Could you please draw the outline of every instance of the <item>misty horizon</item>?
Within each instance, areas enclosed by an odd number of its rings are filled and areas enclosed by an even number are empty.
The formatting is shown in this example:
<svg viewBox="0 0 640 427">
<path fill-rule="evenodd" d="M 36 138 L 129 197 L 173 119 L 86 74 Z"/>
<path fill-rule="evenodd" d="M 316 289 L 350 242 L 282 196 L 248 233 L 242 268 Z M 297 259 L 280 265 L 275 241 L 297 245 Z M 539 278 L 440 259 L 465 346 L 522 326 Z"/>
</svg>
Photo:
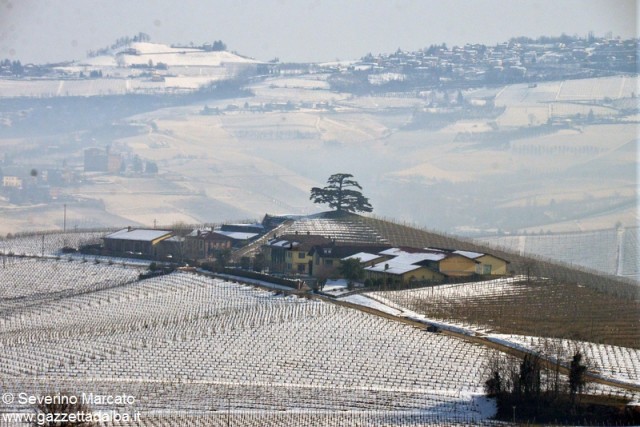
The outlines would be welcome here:
<svg viewBox="0 0 640 427">
<path fill-rule="evenodd" d="M 1 3 L 0 25 L 5 29 L 0 35 L 0 56 L 26 63 L 47 63 L 83 59 L 87 51 L 109 45 L 118 37 L 143 32 L 159 43 L 188 45 L 223 40 L 231 50 L 265 61 L 277 58 L 284 62 L 324 62 L 357 59 L 367 54 L 390 53 L 397 49 L 418 50 L 433 44 L 462 45 L 469 43 L 492 45 L 519 36 L 529 37 L 571 35 L 586 37 L 590 32 L 600 37 L 610 34 L 614 37 L 638 38 L 636 2 L 623 0 L 612 1 L 516 2 L 485 1 L 479 2 L 447 2 L 446 7 L 437 2 L 400 1 L 375 3 L 355 1 L 344 4 L 336 2 L 221 2 L 216 4 L 191 2 L 182 8 L 171 2 L 113 2 L 98 4 L 74 1 L 66 2 L 64 8 L 53 2 L 10 2 L 6 0 Z M 191 22 L 188 30 L 181 24 L 185 22 Z M 60 26 L 68 28 L 64 33 L 57 30 Z"/>
</svg>

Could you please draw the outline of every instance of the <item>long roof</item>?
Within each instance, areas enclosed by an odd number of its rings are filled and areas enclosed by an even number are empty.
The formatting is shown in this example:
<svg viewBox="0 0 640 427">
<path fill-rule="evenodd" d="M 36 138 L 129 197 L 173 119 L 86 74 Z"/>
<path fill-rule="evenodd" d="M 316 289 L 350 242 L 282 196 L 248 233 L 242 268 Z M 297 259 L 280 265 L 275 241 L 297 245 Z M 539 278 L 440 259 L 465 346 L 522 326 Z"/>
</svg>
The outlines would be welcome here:
<svg viewBox="0 0 640 427">
<path fill-rule="evenodd" d="M 440 274 L 444 274 L 424 264 L 426 262 L 431 261 L 438 262 L 451 256 L 464 256 L 460 254 L 454 254 L 438 250 L 397 247 L 378 252 L 382 256 L 393 257 L 389 260 L 380 262 L 370 267 L 366 267 L 365 270 L 376 272 L 384 272 L 389 274 L 400 275 L 422 268 L 427 268 Z"/>
<path fill-rule="evenodd" d="M 384 272 L 390 274 L 394 274 L 399 275 L 422 268 L 426 268 L 425 267 L 418 265 L 398 263 L 395 263 L 391 260 L 387 262 L 382 262 L 370 267 L 366 267 L 365 270 L 369 271 L 380 272 Z"/>
<path fill-rule="evenodd" d="M 312 248 L 317 245 L 329 244 L 330 240 L 322 236 L 317 235 L 299 234 L 289 234 L 287 235 L 283 235 L 268 241 L 267 245 L 274 247 L 288 247 L 293 249 L 309 251 Z"/>
<path fill-rule="evenodd" d="M 355 259 L 359 259 L 361 263 L 362 262 L 368 262 L 384 257 L 378 254 L 373 254 L 364 252 L 360 252 L 343 258 L 342 259 L 342 260 Z"/>
<path fill-rule="evenodd" d="M 147 229 L 133 229 L 125 228 L 115 232 L 108 235 L 103 238 L 106 239 L 116 239 L 121 240 L 144 241 L 150 242 L 158 239 L 172 234 L 172 231 L 167 230 Z"/>
<path fill-rule="evenodd" d="M 229 231 L 215 230 L 214 233 L 226 236 L 231 238 L 235 240 L 246 240 L 251 239 L 259 235 L 258 233 L 241 232 L 235 231 Z"/>
<path fill-rule="evenodd" d="M 428 250 L 420 250 L 416 249 L 412 251 L 408 251 L 403 248 L 393 248 L 379 252 L 379 254 L 387 256 L 394 256 L 393 261 L 406 264 L 413 264 L 424 261 L 439 261 L 447 257 L 448 253 Z"/>
<path fill-rule="evenodd" d="M 471 259 L 475 259 L 483 256 L 486 254 L 477 252 L 458 250 L 453 251 L 454 254 L 462 255 L 463 256 Z"/>
</svg>

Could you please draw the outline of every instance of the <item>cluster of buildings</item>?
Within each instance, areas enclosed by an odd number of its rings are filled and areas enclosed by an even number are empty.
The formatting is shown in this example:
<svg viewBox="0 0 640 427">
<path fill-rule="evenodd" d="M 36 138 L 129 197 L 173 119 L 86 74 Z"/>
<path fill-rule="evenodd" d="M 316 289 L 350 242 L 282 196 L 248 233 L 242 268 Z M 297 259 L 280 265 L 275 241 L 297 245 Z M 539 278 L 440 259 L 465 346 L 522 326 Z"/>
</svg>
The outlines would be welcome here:
<svg viewBox="0 0 640 427">
<path fill-rule="evenodd" d="M 7 165 L 3 162 L 0 162 L 0 195 L 5 197 L 11 203 L 16 204 L 39 203 L 47 203 L 57 197 L 59 189 L 68 185 L 77 179 L 69 169 L 49 168 L 29 168 L 19 165 Z"/>
<path fill-rule="evenodd" d="M 94 147 L 85 149 L 84 152 L 84 172 L 103 172 L 116 173 L 120 172 L 122 165 L 122 158 L 120 154 L 111 153 L 109 145 L 104 149 Z"/>
<path fill-rule="evenodd" d="M 195 229 L 185 234 L 170 230 L 125 228 L 104 236 L 101 251 L 103 255 L 134 257 L 164 261 L 182 262 L 186 260 L 208 261 L 217 259 L 223 253 L 246 245 L 261 235 L 264 229 L 261 224 L 227 224 L 215 229 Z"/>
<path fill-rule="evenodd" d="M 508 274 L 508 261 L 492 254 L 443 248 L 394 247 L 380 243 L 359 243 L 339 242 L 324 236 L 307 233 L 284 234 L 267 240 L 266 232 L 272 229 L 264 224 L 229 224 L 213 229 L 198 229 L 181 234 L 168 230 L 125 228 L 103 237 L 102 254 L 116 256 L 130 256 L 167 261 L 181 262 L 185 261 L 210 262 L 229 256 L 232 251 L 252 243 L 259 249 L 263 260 L 262 268 L 264 273 L 277 276 L 292 277 L 303 280 L 318 281 L 341 277 L 341 266 L 356 259 L 364 273 L 363 279 L 368 279 L 373 283 L 442 283 L 475 276 L 502 276 Z M 255 242 L 260 236 L 266 236 L 259 242 Z"/>
<path fill-rule="evenodd" d="M 62 167 L 53 167 L 47 164 L 27 166 L 15 163 L 10 157 L 0 154 L 0 196 L 5 197 L 11 203 L 18 204 L 47 203 L 60 198 L 64 188 L 81 182 L 85 178 L 75 167 L 71 167 L 64 161 Z M 158 174 L 158 167 L 155 162 L 143 160 L 135 155 L 128 158 L 119 153 L 113 153 L 108 146 L 104 148 L 86 148 L 83 153 L 83 172 L 100 172 L 112 174 L 120 174 L 126 172 L 137 174 Z M 44 148 L 49 152 L 54 152 L 59 147 L 53 146 Z M 64 196 L 69 200 L 69 196 Z"/>
<path fill-rule="evenodd" d="M 476 275 L 487 276 L 502 276 L 508 273 L 508 261 L 490 254 L 450 249 L 434 248 L 393 247 L 379 244 L 351 244 L 339 243 L 321 236 L 308 234 L 304 235 L 296 234 L 280 236 L 269 241 L 263 247 L 266 266 L 271 274 L 308 276 L 320 279 L 335 278 L 340 277 L 340 267 L 345 260 L 357 259 L 363 268 L 365 278 L 383 283 L 442 282 Z"/>
<path fill-rule="evenodd" d="M 374 73 L 400 73 L 404 77 L 416 75 L 442 82 L 507 82 L 546 80 L 555 78 L 588 77 L 600 75 L 604 71 L 635 72 L 637 61 L 637 39 L 624 40 L 608 38 L 597 38 L 591 35 L 586 38 L 563 36 L 555 38 L 542 38 L 535 40 L 519 38 L 492 46 L 477 44 L 470 44 L 448 48 L 444 45 L 434 45 L 428 48 L 413 52 L 399 50 L 394 53 L 375 56 L 369 54 L 354 66 L 353 70 Z"/>
<path fill-rule="evenodd" d="M 154 174 L 158 173 L 158 167 L 156 163 L 152 161 L 144 161 L 138 155 L 128 156 L 128 159 L 120 153 L 115 153 L 111 151 L 110 146 L 107 145 L 105 148 L 91 147 L 84 150 L 84 156 L 83 160 L 84 172 L 103 172 L 111 174 L 117 174 L 129 172 L 136 174 Z"/>
</svg>

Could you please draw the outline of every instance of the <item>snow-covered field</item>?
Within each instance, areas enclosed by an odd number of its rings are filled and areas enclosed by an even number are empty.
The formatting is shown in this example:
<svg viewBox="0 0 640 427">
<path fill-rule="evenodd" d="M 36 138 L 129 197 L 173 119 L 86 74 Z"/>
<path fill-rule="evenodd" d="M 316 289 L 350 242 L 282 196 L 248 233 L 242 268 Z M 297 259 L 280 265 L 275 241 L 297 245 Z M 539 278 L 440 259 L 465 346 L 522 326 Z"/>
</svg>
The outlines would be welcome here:
<svg viewBox="0 0 640 427">
<path fill-rule="evenodd" d="M 588 342 L 563 339 L 546 338 L 526 336 L 497 334 L 490 334 L 489 339 L 516 347 L 528 349 L 563 361 L 570 360 L 573 355 L 579 352 L 583 355 L 583 360 L 592 372 L 606 378 L 624 383 L 636 385 L 640 384 L 640 350 L 631 348 L 607 345 Z"/>
<path fill-rule="evenodd" d="M 482 238 L 478 240 L 484 243 L 524 255 L 539 256 L 600 271 L 607 274 L 616 275 L 638 279 L 639 269 L 638 255 L 640 242 L 640 235 L 638 227 L 627 227 L 619 230 L 614 228 L 594 231 L 585 231 L 577 233 L 570 233 L 542 235 L 523 235 Z"/>
<path fill-rule="evenodd" d="M 499 295 L 511 292 L 517 291 L 520 282 L 525 278 L 518 276 L 517 277 L 501 278 L 485 281 L 443 285 L 398 291 L 384 292 L 374 292 L 368 293 L 371 297 L 393 307 L 399 308 L 404 307 L 408 307 L 413 300 L 433 300 L 438 299 L 449 300 L 471 298 L 489 298 L 494 295 Z"/>
<path fill-rule="evenodd" d="M 162 408 L 168 410 L 223 410 L 229 405 L 234 410 L 305 410 L 371 412 L 405 411 L 409 420 L 418 415 L 423 419 L 458 421 L 482 420 L 492 413 L 479 398 L 482 361 L 489 352 L 454 339 L 425 333 L 382 319 L 323 303 L 280 297 L 243 286 L 180 273 L 67 300 L 20 312 L 2 320 L 2 332 L 4 352 L 0 364 L 6 389 L 36 391 L 63 382 L 69 390 L 103 392 L 107 390 L 126 390 L 137 395 L 143 410 Z M 164 389 L 152 394 L 149 389 L 161 382 Z M 77 346 L 77 342 L 90 342 L 90 346 Z M 203 394 L 194 396 L 194 388 Z"/>
<path fill-rule="evenodd" d="M 597 102 L 601 102 L 606 98 L 613 100 L 630 97 L 637 92 L 638 82 L 638 76 L 622 76 L 602 78 L 570 80 L 539 83 L 534 89 L 525 84 L 519 84 L 507 86 L 496 95 L 496 105 L 507 106 L 505 113 L 496 120 L 502 126 L 526 126 L 543 124 L 550 118 L 568 118 L 577 114 L 587 115 L 591 109 L 595 116 L 610 116 L 615 112 L 611 108 L 593 105 Z M 590 102 L 592 105 L 581 105 L 576 102 Z"/>
<path fill-rule="evenodd" d="M 41 234 L 35 233 L 15 236 L 8 238 L 0 238 L 0 254 L 6 255 L 53 256 L 60 256 L 62 248 L 66 246 L 76 248 L 82 245 L 100 243 L 102 238 L 108 233 L 104 230 L 102 231 L 70 232 L 45 232 Z"/>
<path fill-rule="evenodd" d="M 252 287 L 181 272 L 137 282 L 137 269 L 114 264 L 49 259 L 37 260 L 12 258 L 0 269 L 0 299 L 6 308 L 0 311 L 0 382 L 3 392 L 43 394 L 64 388 L 67 393 L 134 394 L 138 411 L 151 418 L 180 414 L 198 418 L 204 412 L 229 410 L 241 425 L 258 425 L 273 416 L 275 426 L 284 419 L 309 425 L 374 425 L 383 422 L 392 425 L 418 425 L 483 422 L 494 413 L 493 405 L 481 396 L 484 364 L 494 351 L 439 334 L 431 334 L 389 320 L 320 301 L 279 295 Z M 7 410 L 25 411 L 18 403 Z"/>
<path fill-rule="evenodd" d="M 407 308 L 414 300 L 443 301 L 463 301 L 467 299 L 489 299 L 493 296 L 507 295 L 518 292 L 518 286 L 527 286 L 519 283 L 526 279 L 520 277 L 486 281 L 386 292 L 373 292 L 346 298 L 353 298 L 350 302 L 379 310 L 394 315 L 413 319 L 438 326 L 440 328 L 471 335 L 475 334 L 483 336 L 488 332 L 479 325 L 455 322 L 450 320 L 430 319 Z M 603 378 L 632 385 L 636 387 L 640 386 L 640 349 L 565 339 L 488 333 L 488 339 L 504 345 L 539 353 L 551 359 L 557 359 L 565 364 L 578 350 L 585 356 L 589 369 Z"/>
<path fill-rule="evenodd" d="M 40 309 L 44 303 L 54 296 L 58 298 L 117 286 L 132 282 L 137 279 L 139 271 L 133 268 L 105 263 L 85 262 L 79 259 L 74 260 L 70 258 L 64 261 L 49 259 L 19 258 L 3 258 L 0 273 L 0 310 L 4 311 L 15 308 L 19 312 L 27 306 L 34 306 Z"/>
<path fill-rule="evenodd" d="M 12 80 L 0 79 L 0 93 L 2 97 L 10 98 L 19 97 L 33 97 L 84 96 L 97 96 L 156 93 L 178 93 L 196 90 L 212 82 L 218 81 L 233 76 L 232 72 L 225 69 L 216 70 L 214 72 L 208 69 L 206 75 L 178 75 L 166 78 L 162 81 L 153 81 L 149 78 L 140 77 L 136 78 L 119 77 L 94 79 L 72 79 Z"/>
<path fill-rule="evenodd" d="M 118 52 L 113 52 L 113 55 L 103 55 L 94 57 L 81 61 L 79 65 L 108 66 L 115 66 L 148 65 L 150 60 L 152 64 L 164 63 L 168 66 L 175 66 L 194 67 L 201 66 L 218 67 L 226 63 L 239 63 L 254 64 L 260 62 L 253 59 L 244 57 L 225 51 L 206 51 L 197 48 L 183 47 L 172 47 L 161 43 L 135 42 Z"/>
<path fill-rule="evenodd" d="M 195 90 L 212 82 L 230 78 L 247 69 L 255 66 L 259 61 L 244 57 L 224 51 L 205 51 L 193 48 L 174 48 L 166 45 L 154 43 L 132 43 L 127 49 L 117 54 L 97 56 L 62 67 L 57 67 L 58 71 L 75 77 L 36 79 L 0 79 L 0 97 L 12 98 L 17 97 L 94 96 L 154 93 L 177 93 Z M 81 72 L 88 76 L 93 71 L 101 71 L 103 78 L 74 78 Z M 163 63 L 164 69 L 159 70 L 144 67 L 157 65 Z M 160 79 L 153 79 L 150 75 L 153 71 Z"/>
<path fill-rule="evenodd" d="M 486 362 L 498 353 L 493 350 L 442 334 L 429 333 L 404 324 L 329 303 L 272 292 L 182 271 L 138 282 L 139 267 L 107 262 L 82 262 L 81 258 L 41 259 L 5 257 L 0 272 L 0 387 L 11 393 L 46 394 L 63 389 L 66 393 L 125 394 L 134 396 L 144 424 L 171 425 L 171 421 L 189 419 L 198 425 L 223 425 L 229 419 L 236 425 L 398 425 L 487 424 L 495 409 L 492 402 L 481 396 Z M 578 348 L 602 377 L 633 384 L 640 382 L 640 351 L 631 349 L 590 343 L 492 334 L 488 339 L 548 354 L 560 348 L 563 360 Z M 437 291 L 447 298 L 467 298 L 514 291 L 518 278 L 404 291 L 408 297 Z M 377 294 L 345 296 L 339 300 L 422 321 L 431 321 Z M 37 235 L 29 242 L 25 236 L 10 247 L 26 254 L 42 243 Z M 483 332 L 471 325 L 462 326 L 435 321 L 441 328 L 469 334 Z M 603 385 L 591 389 L 601 393 L 618 393 Z M 23 411 L 27 408 L 15 404 L 8 411 Z M 78 232 L 78 239 L 96 237 Z M 55 255 L 53 242 L 45 250 Z M 112 409 L 105 404 L 95 409 Z"/>
</svg>

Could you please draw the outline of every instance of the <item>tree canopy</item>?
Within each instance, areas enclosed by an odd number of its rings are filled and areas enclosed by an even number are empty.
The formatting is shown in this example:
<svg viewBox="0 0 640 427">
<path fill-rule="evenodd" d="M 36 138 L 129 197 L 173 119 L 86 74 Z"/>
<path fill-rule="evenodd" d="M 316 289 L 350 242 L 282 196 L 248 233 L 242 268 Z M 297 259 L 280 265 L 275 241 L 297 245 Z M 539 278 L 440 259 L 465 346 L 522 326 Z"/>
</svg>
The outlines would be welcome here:
<svg viewBox="0 0 640 427">
<path fill-rule="evenodd" d="M 569 381 L 570 389 L 570 393 L 572 400 L 575 399 L 576 394 L 580 393 L 584 389 L 586 381 L 585 376 L 587 368 L 586 366 L 581 364 L 582 359 L 582 355 L 579 351 L 574 355 L 570 365 Z"/>
<path fill-rule="evenodd" d="M 351 259 L 342 260 L 338 270 L 341 275 L 348 280 L 349 287 L 351 287 L 354 281 L 362 280 L 365 276 L 365 272 L 363 267 L 359 259 L 353 258 L 349 258 Z"/>
<path fill-rule="evenodd" d="M 373 209 L 368 200 L 361 192 L 362 188 L 357 181 L 353 180 L 353 175 L 344 173 L 338 173 L 330 176 L 327 181 L 328 185 L 322 188 L 316 187 L 312 187 L 310 198 L 314 203 L 323 204 L 328 204 L 330 208 L 334 209 L 338 212 L 372 212 Z"/>
</svg>

